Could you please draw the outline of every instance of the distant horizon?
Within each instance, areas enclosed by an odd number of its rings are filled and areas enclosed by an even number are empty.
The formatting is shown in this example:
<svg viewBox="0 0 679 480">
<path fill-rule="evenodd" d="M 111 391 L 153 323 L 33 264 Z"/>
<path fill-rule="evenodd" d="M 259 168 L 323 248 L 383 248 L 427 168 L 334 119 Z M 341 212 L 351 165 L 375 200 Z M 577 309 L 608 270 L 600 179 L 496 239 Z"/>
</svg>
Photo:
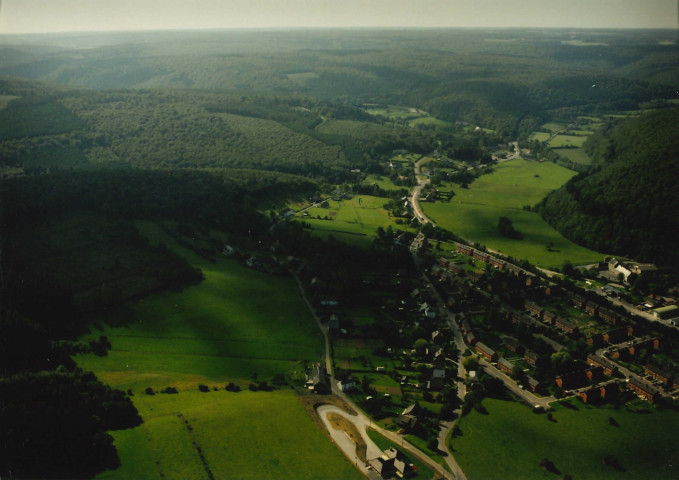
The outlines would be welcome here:
<svg viewBox="0 0 679 480">
<path fill-rule="evenodd" d="M 299 31 L 322 31 L 381 30 L 396 31 L 400 30 L 419 31 L 449 30 L 508 31 L 516 30 L 529 31 L 551 30 L 558 31 L 654 31 L 679 32 L 679 28 L 659 27 L 508 27 L 474 26 L 425 27 L 419 26 L 337 26 L 324 27 L 307 26 L 292 26 L 290 27 L 226 27 L 204 28 L 161 28 L 138 30 L 84 30 L 37 32 L 5 33 L 0 32 L 0 37 L 42 36 L 80 35 L 142 33 L 169 33 L 173 32 L 182 33 L 217 32 L 248 32 L 267 31 L 276 32 Z"/>
<path fill-rule="evenodd" d="M 530 29 L 621 30 L 676 30 L 679 26 L 678 17 L 679 13 L 677 0 L 549 0 L 476 0 L 473 4 L 466 0 L 420 0 L 414 3 L 410 0 L 118 0 L 0 0 L 0 35 L 71 33 L 228 30 L 379 29 Z"/>
</svg>

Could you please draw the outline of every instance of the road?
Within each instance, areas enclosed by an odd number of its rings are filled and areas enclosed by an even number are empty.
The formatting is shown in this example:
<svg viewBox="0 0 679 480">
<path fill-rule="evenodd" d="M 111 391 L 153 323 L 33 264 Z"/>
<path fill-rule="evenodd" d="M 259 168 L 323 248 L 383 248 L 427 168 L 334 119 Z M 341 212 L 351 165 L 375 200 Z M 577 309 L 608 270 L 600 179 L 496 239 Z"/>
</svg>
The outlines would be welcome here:
<svg viewBox="0 0 679 480">
<path fill-rule="evenodd" d="M 415 215 L 419 222 L 423 224 L 430 223 L 435 226 L 435 223 L 432 221 L 424 214 L 419 205 L 419 197 L 424 186 L 430 183 L 430 179 L 421 179 L 420 176 L 421 166 L 420 168 L 421 162 L 428 157 L 423 157 L 415 163 L 415 173 L 418 183 L 418 185 L 414 187 L 413 192 L 411 196 L 411 204 L 413 208 Z"/>
<path fill-rule="evenodd" d="M 531 407 L 540 406 L 546 410 L 550 409 L 549 404 L 557 399 L 553 396 L 547 397 L 539 397 L 530 392 L 519 387 L 516 381 L 509 377 L 487 361 L 481 359 L 480 364 L 484 366 L 484 371 L 488 374 L 503 381 L 505 387 Z M 446 307 L 438 292 L 433 286 L 429 279 L 423 274 L 424 279 L 430 290 L 439 310 L 446 318 L 452 332 L 453 332 L 456 346 L 461 355 L 467 347 L 457 324 L 455 321 L 455 317 Z M 458 377 L 464 380 L 465 374 L 461 357 L 458 362 Z M 462 400 L 464 397 L 464 382 L 458 381 L 458 394 Z"/>
<path fill-rule="evenodd" d="M 365 463 L 360 460 L 356 454 L 356 445 L 343 430 L 338 430 L 333 427 L 327 417 L 329 413 L 335 413 L 345 418 L 354 424 L 366 443 L 366 458 L 371 459 L 380 456 L 382 452 L 369 437 L 366 432 L 366 426 L 359 416 L 352 416 L 335 406 L 329 405 L 323 405 L 316 408 L 321 419 L 328 430 L 333 440 L 340 448 L 348 459 L 353 462 L 358 469 L 367 477 L 372 480 L 380 479 L 381 477 L 371 470 L 367 468 Z"/>
<path fill-rule="evenodd" d="M 450 454 L 445 457 L 448 465 L 451 465 L 452 474 L 445 469 L 420 450 L 406 441 L 403 436 L 384 429 L 375 423 L 343 392 L 337 387 L 337 383 L 334 377 L 333 370 L 329 338 L 327 329 L 322 323 L 308 299 L 300 279 L 291 270 L 290 272 L 297 282 L 303 299 L 318 325 L 324 337 L 325 343 L 325 359 L 327 372 L 330 377 L 331 391 L 349 405 L 353 410 L 357 412 L 357 416 L 347 416 L 358 427 L 360 432 L 364 430 L 366 425 L 375 430 L 382 435 L 397 444 L 401 445 L 403 449 L 416 457 L 446 479 L 453 480 L 466 480 L 466 476 Z M 350 460 L 354 461 L 352 456 L 349 456 Z M 341 444 L 337 445 L 342 448 Z"/>
</svg>

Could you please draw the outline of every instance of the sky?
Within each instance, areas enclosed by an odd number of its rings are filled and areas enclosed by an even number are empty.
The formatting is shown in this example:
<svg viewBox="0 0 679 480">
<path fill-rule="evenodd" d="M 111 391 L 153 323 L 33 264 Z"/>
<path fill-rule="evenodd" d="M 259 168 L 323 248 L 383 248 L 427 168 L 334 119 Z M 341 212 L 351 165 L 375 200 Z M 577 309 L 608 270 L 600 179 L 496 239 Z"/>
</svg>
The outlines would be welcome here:
<svg viewBox="0 0 679 480">
<path fill-rule="evenodd" d="M 678 28 L 678 0 L 0 0 L 0 34 L 29 33 L 182 29 L 309 27 L 532 27 L 567 28 Z"/>
</svg>

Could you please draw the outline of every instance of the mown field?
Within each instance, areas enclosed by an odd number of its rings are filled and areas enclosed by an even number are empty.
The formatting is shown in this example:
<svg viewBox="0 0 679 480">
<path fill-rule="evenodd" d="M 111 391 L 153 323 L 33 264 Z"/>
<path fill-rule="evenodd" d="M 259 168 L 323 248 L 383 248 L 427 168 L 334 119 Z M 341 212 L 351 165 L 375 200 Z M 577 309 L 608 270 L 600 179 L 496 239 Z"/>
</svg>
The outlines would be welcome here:
<svg viewBox="0 0 679 480">
<path fill-rule="evenodd" d="M 121 461 L 121 468 L 103 473 L 102 478 L 207 478 L 206 467 L 218 478 L 357 478 L 358 474 L 307 416 L 292 390 L 265 392 L 228 392 L 223 389 L 230 380 L 245 387 L 252 381 L 271 381 L 274 375 L 282 374 L 291 379 L 303 379 L 303 360 L 314 361 L 323 355 L 323 340 L 318 328 L 303 302 L 294 279 L 263 274 L 227 259 L 211 263 L 178 245 L 154 223 L 138 222 L 140 229 L 153 243 L 161 240 L 171 249 L 202 269 L 206 280 L 182 291 L 156 294 L 130 304 L 124 310 L 94 320 L 97 327 L 90 336 L 107 335 L 113 348 L 104 358 L 90 354 L 76 357 L 80 367 L 94 371 L 105 384 L 134 392 L 133 400 L 145 423 L 132 430 L 113 432 Z M 176 387 L 180 393 L 147 395 L 143 392 L 150 386 L 156 392 L 167 386 Z M 198 384 L 218 387 L 220 391 L 198 392 Z M 196 445 L 200 447 L 205 463 L 200 458 Z"/>
<path fill-rule="evenodd" d="M 208 471 L 216 478 L 254 479 L 269 478 L 292 479 L 359 479 L 361 475 L 323 434 L 307 415 L 296 394 L 290 390 L 267 392 L 229 392 L 222 390 L 202 393 L 197 390 L 183 391 L 177 394 L 138 395 L 134 397 L 135 404 L 144 416 L 144 423 L 136 428 L 113 433 L 122 464 L 119 468 L 99 475 L 97 479 L 209 479 Z"/>
<path fill-rule="evenodd" d="M 600 260 L 604 255 L 574 244 L 548 225 L 537 213 L 524 210 L 523 206 L 536 204 L 549 192 L 563 184 L 576 173 L 550 162 L 540 163 L 517 159 L 497 165 L 493 173 L 481 176 L 466 189 L 454 188 L 455 195 L 450 202 L 421 203 L 424 212 L 437 224 L 469 240 L 483 244 L 487 247 L 518 259 L 525 259 L 543 267 L 559 267 L 568 259 L 577 264 Z M 503 216 L 508 217 L 523 236 L 522 240 L 506 238 L 500 235 L 497 228 L 498 219 Z M 551 244 L 550 251 L 546 248 Z"/>
<path fill-rule="evenodd" d="M 679 428 L 679 416 L 675 411 L 649 409 L 644 413 L 622 409 L 586 406 L 578 401 L 572 401 L 573 408 L 566 408 L 558 404 L 552 413 L 554 421 L 549 421 L 545 414 L 537 415 L 521 404 L 485 398 L 484 403 L 489 415 L 482 415 L 475 411 L 460 420 L 462 436 L 451 439 L 452 453 L 470 480 L 517 479 L 557 479 L 568 473 L 575 479 L 676 479 L 679 473 L 679 437 L 669 434 Z M 609 453 L 619 460 L 622 471 L 602 464 L 602 458 Z M 551 460 L 560 474 L 551 473 L 539 466 L 543 457 Z M 608 423 L 611 416 L 619 426 Z"/>
</svg>

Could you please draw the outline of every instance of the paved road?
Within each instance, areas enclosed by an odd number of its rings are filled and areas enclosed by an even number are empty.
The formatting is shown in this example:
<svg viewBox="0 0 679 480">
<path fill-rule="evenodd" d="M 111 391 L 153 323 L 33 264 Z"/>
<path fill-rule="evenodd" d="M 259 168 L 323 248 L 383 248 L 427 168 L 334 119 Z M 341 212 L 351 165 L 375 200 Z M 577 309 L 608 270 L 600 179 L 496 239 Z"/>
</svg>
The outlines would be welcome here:
<svg viewBox="0 0 679 480">
<path fill-rule="evenodd" d="M 419 205 L 419 197 L 422 190 L 424 186 L 430 183 L 430 179 L 420 179 L 419 176 L 421 169 L 420 167 L 421 163 L 426 157 L 423 157 L 415 163 L 415 174 L 418 181 L 418 185 L 414 187 L 413 192 L 411 196 L 411 204 L 413 208 L 415 215 L 419 222 L 423 224 L 430 223 L 435 226 L 435 223 L 430 220 L 424 213 L 421 209 Z"/>
<path fill-rule="evenodd" d="M 340 415 L 354 424 L 366 443 L 366 458 L 371 459 L 381 456 L 382 452 L 369 437 L 366 432 L 366 425 L 359 416 L 353 416 L 347 413 L 335 406 L 329 405 L 322 405 L 317 408 L 317 412 L 328 430 L 333 440 L 341 449 L 350 461 L 352 461 L 359 470 L 370 479 L 376 480 L 382 477 L 367 468 L 365 463 L 360 460 L 356 454 L 356 445 L 343 430 L 338 430 L 333 427 L 327 417 L 330 412 Z"/>
<path fill-rule="evenodd" d="M 330 353 L 328 333 L 309 301 L 300 279 L 291 271 L 291 273 L 296 280 L 300 289 L 301 294 L 306 304 L 316 321 L 324 337 L 325 345 L 326 368 L 330 377 L 332 393 L 343 400 L 358 413 L 356 417 L 349 417 L 358 425 L 368 426 L 395 443 L 402 446 L 404 450 L 415 456 L 421 461 L 438 473 L 445 479 L 454 480 L 466 480 L 466 476 L 453 459 L 453 463 L 456 469 L 453 469 L 453 474 L 447 471 L 441 466 L 420 450 L 403 439 L 403 436 L 384 429 L 375 423 L 345 394 L 339 389 L 333 375 L 332 359 Z"/>
</svg>

